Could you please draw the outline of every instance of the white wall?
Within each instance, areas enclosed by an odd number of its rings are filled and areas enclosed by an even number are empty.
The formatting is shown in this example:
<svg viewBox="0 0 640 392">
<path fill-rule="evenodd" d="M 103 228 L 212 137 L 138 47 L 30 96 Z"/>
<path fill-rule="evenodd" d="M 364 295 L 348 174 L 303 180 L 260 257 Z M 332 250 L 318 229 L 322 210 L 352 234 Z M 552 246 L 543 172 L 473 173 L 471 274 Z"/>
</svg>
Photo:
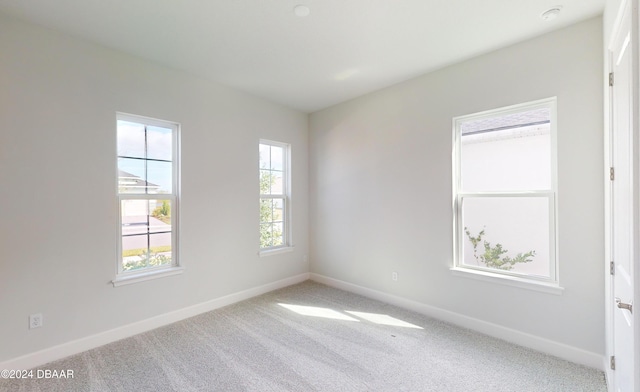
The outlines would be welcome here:
<svg viewBox="0 0 640 392">
<path fill-rule="evenodd" d="M 311 272 L 499 325 L 600 355 L 604 355 L 603 182 L 603 156 L 602 21 L 599 17 L 420 77 L 313 114 L 310 119 L 310 178 Z M 558 120 L 558 225 L 560 281 L 565 290 L 561 295 L 532 291 L 453 275 L 449 269 L 452 264 L 451 155 L 452 117 L 545 98 L 557 96 Z M 399 272 L 398 282 L 391 281 L 391 271 Z"/>
<path fill-rule="evenodd" d="M 50 31 L 0 17 L 0 362 L 16 357 L 240 291 L 308 272 L 308 265 L 302 261 L 308 250 L 307 115 L 188 75 Z M 109 283 L 115 275 L 116 251 L 116 159 L 115 114 L 119 111 L 182 123 L 181 258 L 187 268 L 185 274 L 116 288 Z M 292 143 L 293 220 L 295 252 L 258 258 L 258 144 L 260 138 Z M 45 326 L 28 331 L 28 314 L 42 312 Z"/>
<path fill-rule="evenodd" d="M 224 87 L 44 29 L 0 17 L 0 308 L 0 362 L 308 271 L 302 257 L 307 253 L 307 226 L 312 231 L 311 271 L 522 331 L 596 353 L 604 354 L 603 325 L 602 110 L 602 54 L 601 21 L 596 19 L 447 68 L 311 115 L 309 142 L 306 115 Z M 556 95 L 558 99 L 560 280 L 565 292 L 557 296 L 453 276 L 450 271 L 452 242 L 451 187 L 451 117 Z M 187 267 L 185 274 L 113 289 L 116 254 L 115 153 L 115 111 L 138 114 L 182 123 L 182 259 Z M 294 252 L 261 259 L 257 257 L 257 145 L 259 137 L 293 144 Z M 44 316 L 44 328 L 27 330 L 28 315 L 40 311 Z M 307 193 L 307 144 L 310 152 L 311 193 Z M 399 282 L 391 282 L 391 271 L 399 271 Z M 307 196 L 310 200 L 311 226 L 307 214 Z"/>
</svg>

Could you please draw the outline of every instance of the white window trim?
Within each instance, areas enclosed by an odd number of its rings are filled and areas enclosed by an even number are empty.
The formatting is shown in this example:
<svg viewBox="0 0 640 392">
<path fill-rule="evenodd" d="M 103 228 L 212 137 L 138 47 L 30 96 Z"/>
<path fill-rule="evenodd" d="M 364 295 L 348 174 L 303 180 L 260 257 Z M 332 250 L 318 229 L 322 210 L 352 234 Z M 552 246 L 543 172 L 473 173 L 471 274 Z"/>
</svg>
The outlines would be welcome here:
<svg viewBox="0 0 640 392">
<path fill-rule="evenodd" d="M 132 284 L 165 277 L 176 275 L 183 273 L 185 269 L 184 267 L 164 267 L 161 269 L 146 269 L 139 272 L 135 274 L 129 274 L 121 276 L 116 277 L 112 282 L 113 286 L 115 287 Z"/>
<path fill-rule="evenodd" d="M 172 129 L 172 194 L 119 194 L 118 189 L 118 165 L 116 153 L 116 171 L 115 180 L 116 184 L 117 220 L 117 252 L 115 276 L 111 283 L 115 287 L 171 276 L 183 273 L 185 269 L 180 259 L 179 235 L 180 229 L 180 168 L 180 149 L 179 144 L 180 124 L 176 122 L 157 119 L 125 113 L 116 112 L 116 130 L 118 120 L 126 121 Z M 122 215 L 121 208 L 123 200 L 171 200 L 171 212 L 172 264 L 167 266 L 153 267 L 130 271 L 123 271 L 122 266 Z"/>
<path fill-rule="evenodd" d="M 265 248 L 259 251 L 258 254 L 261 257 L 265 257 L 277 255 L 285 253 L 293 252 L 295 248 L 296 247 L 292 245 L 290 246 L 281 246 L 269 248 Z"/>
<path fill-rule="evenodd" d="M 487 282 L 541 292 L 559 295 L 563 294 L 564 288 L 555 283 L 552 283 L 540 281 L 535 281 L 525 278 L 517 276 L 513 276 L 482 270 L 469 270 L 468 268 L 452 267 L 450 270 L 454 276 L 458 276 Z"/>
<path fill-rule="evenodd" d="M 556 294 L 561 294 L 564 288 L 560 287 L 557 236 L 558 219 L 557 200 L 558 189 L 557 184 L 557 97 L 549 98 L 505 107 L 453 118 L 453 150 L 452 156 L 453 178 L 452 184 L 453 232 L 453 265 L 450 269 L 454 275 L 471 278 L 533 290 Z M 461 124 L 473 120 L 478 120 L 503 115 L 507 115 L 534 109 L 549 108 L 551 112 L 550 134 L 551 142 L 551 189 L 547 191 L 493 192 L 461 192 L 460 131 Z M 549 228 L 550 262 L 551 266 L 549 278 L 523 274 L 477 266 L 463 264 L 461 258 L 464 239 L 461 208 L 463 198 L 468 197 L 545 197 L 549 199 Z"/>
<path fill-rule="evenodd" d="M 291 215 L 292 207 L 291 184 L 291 144 L 265 139 L 260 139 L 259 144 L 269 145 L 283 148 L 284 153 L 283 162 L 284 173 L 283 190 L 283 195 L 263 195 L 258 186 L 258 193 L 259 199 L 266 198 L 271 198 L 278 199 L 283 198 L 284 202 L 283 215 L 284 244 L 265 248 L 261 248 L 258 240 L 258 255 L 261 257 L 271 256 L 294 251 L 294 246 L 292 240 L 292 222 Z M 260 227 L 260 217 L 258 213 L 258 227 Z M 257 172 L 260 173 L 260 167 Z"/>
</svg>

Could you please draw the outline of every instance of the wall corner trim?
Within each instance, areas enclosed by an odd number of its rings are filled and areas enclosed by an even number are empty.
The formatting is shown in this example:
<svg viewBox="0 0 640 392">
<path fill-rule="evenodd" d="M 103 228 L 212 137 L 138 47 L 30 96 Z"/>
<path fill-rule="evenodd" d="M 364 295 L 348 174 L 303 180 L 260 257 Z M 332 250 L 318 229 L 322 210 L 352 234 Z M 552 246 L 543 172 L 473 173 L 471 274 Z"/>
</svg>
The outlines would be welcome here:
<svg viewBox="0 0 640 392">
<path fill-rule="evenodd" d="M 603 355 L 592 352 L 506 327 L 460 314 L 380 291 L 314 273 L 310 273 L 310 277 L 313 281 L 354 293 L 373 299 L 397 306 L 465 328 L 481 333 L 566 360 L 600 370 L 604 370 L 605 359 Z"/>
<path fill-rule="evenodd" d="M 201 303 L 126 325 L 58 345 L 12 359 L 0 363 L 0 369 L 18 370 L 29 369 L 36 367 L 126 338 L 176 322 L 210 311 L 288 286 L 303 282 L 309 279 L 309 272 L 297 275 L 227 295 Z"/>
</svg>

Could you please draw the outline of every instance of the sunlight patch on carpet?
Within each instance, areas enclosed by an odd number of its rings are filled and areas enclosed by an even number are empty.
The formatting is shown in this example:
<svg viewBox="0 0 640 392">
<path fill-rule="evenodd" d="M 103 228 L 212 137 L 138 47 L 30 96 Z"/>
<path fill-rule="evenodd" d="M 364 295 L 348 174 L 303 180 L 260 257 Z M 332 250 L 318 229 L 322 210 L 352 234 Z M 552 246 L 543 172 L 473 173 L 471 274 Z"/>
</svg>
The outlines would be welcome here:
<svg viewBox="0 0 640 392">
<path fill-rule="evenodd" d="M 402 327 L 419 329 L 423 329 L 422 327 L 412 324 L 396 318 L 392 317 L 388 315 L 373 313 L 369 313 L 352 311 L 347 311 L 345 312 L 355 316 L 376 324 L 380 324 L 385 325 Z"/>
<path fill-rule="evenodd" d="M 279 305 L 296 313 L 307 316 L 318 317 L 341 320 L 353 321 L 358 322 L 358 320 L 342 313 L 336 311 L 332 309 L 309 306 L 296 305 L 279 303 Z"/>
</svg>

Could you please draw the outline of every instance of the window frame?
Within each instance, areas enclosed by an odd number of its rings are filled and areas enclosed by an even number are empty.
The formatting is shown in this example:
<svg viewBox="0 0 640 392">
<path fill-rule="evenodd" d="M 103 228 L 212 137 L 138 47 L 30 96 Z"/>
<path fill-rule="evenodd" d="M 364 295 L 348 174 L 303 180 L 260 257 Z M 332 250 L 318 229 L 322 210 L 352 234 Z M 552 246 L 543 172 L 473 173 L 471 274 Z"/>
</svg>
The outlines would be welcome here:
<svg viewBox="0 0 640 392">
<path fill-rule="evenodd" d="M 453 265 L 451 270 L 458 275 L 541 291 L 559 294 L 562 289 L 559 285 L 559 271 L 557 237 L 558 216 L 557 205 L 557 197 L 558 193 L 557 178 L 557 97 L 543 99 L 494 109 L 453 118 L 452 125 L 453 130 L 452 173 L 453 198 L 452 202 L 453 210 Z M 462 190 L 461 155 L 461 128 L 463 123 L 513 114 L 547 107 L 550 111 L 550 171 L 550 190 L 534 189 L 522 191 L 486 191 L 466 192 Z M 463 245 L 465 238 L 462 209 L 464 198 L 496 198 L 499 197 L 542 197 L 547 199 L 549 204 L 549 277 L 538 276 L 486 267 L 464 264 L 462 259 L 463 255 Z"/>
<path fill-rule="evenodd" d="M 260 257 L 278 254 L 293 251 L 292 239 L 291 200 L 291 145 L 288 143 L 265 139 L 259 139 L 258 150 L 258 162 L 260 162 L 259 150 L 261 145 L 265 145 L 279 147 L 283 149 L 283 160 L 282 164 L 283 182 L 282 186 L 283 190 L 283 194 L 263 194 L 260 189 L 260 173 L 263 169 L 258 164 L 258 193 L 260 202 L 264 199 L 283 199 L 283 244 L 269 247 L 262 247 L 260 244 L 260 227 L 263 223 L 258 212 L 258 254 Z"/>
<path fill-rule="evenodd" d="M 115 278 L 112 282 L 114 287 L 182 273 L 184 268 L 179 256 L 180 198 L 180 124 L 176 122 L 157 119 L 143 116 L 116 112 L 116 171 L 115 180 L 116 184 L 117 222 L 117 252 Z M 171 171 L 172 176 L 171 193 L 119 193 L 119 170 L 118 159 L 122 158 L 117 152 L 117 137 L 118 121 L 124 121 L 142 124 L 146 127 L 153 126 L 171 129 L 172 137 L 171 162 L 172 166 Z M 126 200 L 168 200 L 171 204 L 171 263 L 167 265 L 148 267 L 127 271 L 123 270 L 122 254 L 123 250 L 122 234 L 123 236 L 122 202 Z M 142 158 L 146 161 L 154 159 Z"/>
</svg>

